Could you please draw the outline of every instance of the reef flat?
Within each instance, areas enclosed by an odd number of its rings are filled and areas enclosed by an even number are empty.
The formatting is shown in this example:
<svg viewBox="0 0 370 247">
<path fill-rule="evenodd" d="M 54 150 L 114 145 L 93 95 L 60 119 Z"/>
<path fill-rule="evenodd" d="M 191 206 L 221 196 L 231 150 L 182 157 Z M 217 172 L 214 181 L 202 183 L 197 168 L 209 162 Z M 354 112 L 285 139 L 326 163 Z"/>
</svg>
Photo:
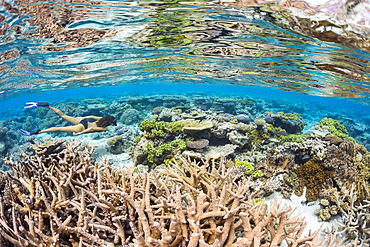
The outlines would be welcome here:
<svg viewBox="0 0 370 247">
<path fill-rule="evenodd" d="M 287 101 L 264 100 L 245 97 L 222 97 L 194 94 L 190 96 L 178 95 L 159 95 L 115 98 L 109 99 L 97 98 L 55 103 L 49 102 L 68 114 L 76 116 L 95 115 L 115 115 L 119 126 L 109 128 L 108 132 L 96 133 L 75 137 L 62 132 L 27 137 L 17 134 L 17 129 L 45 128 L 64 124 L 54 113 L 42 108 L 14 111 L 14 117 L 1 122 L 2 129 L 0 141 L 3 145 L 3 171 L 0 175 L 0 224 L 4 231 L 0 232 L 0 243 L 7 246 L 273 246 L 368 246 L 369 232 L 369 182 L 370 174 L 366 116 L 358 117 L 356 112 L 341 111 L 335 112 L 326 106 L 297 104 Z M 318 221 L 338 221 L 337 227 L 329 231 L 319 228 L 314 231 L 305 231 L 307 222 L 302 216 L 289 212 L 293 209 L 282 206 L 282 199 L 267 200 L 274 193 L 284 198 L 301 197 L 307 203 L 316 205 L 315 215 Z"/>
</svg>

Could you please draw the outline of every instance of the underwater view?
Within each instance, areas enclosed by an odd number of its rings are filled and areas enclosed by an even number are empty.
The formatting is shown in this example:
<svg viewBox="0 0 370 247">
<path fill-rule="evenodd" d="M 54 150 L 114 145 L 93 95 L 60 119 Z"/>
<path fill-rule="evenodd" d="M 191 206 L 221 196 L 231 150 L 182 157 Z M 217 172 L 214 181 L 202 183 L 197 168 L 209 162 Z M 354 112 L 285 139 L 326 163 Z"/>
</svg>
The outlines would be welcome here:
<svg viewBox="0 0 370 247">
<path fill-rule="evenodd" d="M 212 1 L 144 0 L 64 0 L 0 0 L 0 247 L 25 246 L 69 246 L 211 247 L 275 247 L 280 246 L 343 247 L 370 246 L 370 0 L 306 0 L 216 0 Z"/>
</svg>

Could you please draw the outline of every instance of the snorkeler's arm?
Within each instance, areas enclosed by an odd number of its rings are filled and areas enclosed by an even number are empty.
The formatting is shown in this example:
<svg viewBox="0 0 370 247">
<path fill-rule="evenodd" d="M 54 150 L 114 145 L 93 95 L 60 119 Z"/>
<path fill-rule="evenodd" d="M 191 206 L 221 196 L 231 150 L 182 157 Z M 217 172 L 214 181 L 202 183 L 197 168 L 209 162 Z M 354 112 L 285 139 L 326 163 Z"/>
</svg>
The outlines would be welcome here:
<svg viewBox="0 0 370 247">
<path fill-rule="evenodd" d="M 92 128 L 88 128 L 80 132 L 74 132 L 73 135 L 78 135 L 88 133 L 98 132 L 102 132 L 107 130 L 107 128 L 101 127 L 90 127 Z"/>
</svg>

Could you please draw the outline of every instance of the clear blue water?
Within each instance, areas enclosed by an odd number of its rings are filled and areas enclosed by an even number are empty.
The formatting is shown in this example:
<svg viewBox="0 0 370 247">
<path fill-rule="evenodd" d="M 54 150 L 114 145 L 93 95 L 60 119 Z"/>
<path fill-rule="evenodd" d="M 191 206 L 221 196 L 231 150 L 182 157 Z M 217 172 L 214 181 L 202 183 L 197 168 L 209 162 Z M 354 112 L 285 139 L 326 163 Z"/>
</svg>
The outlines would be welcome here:
<svg viewBox="0 0 370 247">
<path fill-rule="evenodd" d="M 3 2 L 0 12 L 1 23 L 0 48 L 0 119 L 5 120 L 27 115 L 22 106 L 28 101 L 78 102 L 84 99 L 101 98 L 109 102 L 124 96 L 180 94 L 188 96 L 199 94 L 226 98 L 243 97 L 261 100 L 274 105 L 270 110 L 300 113 L 308 123 L 306 128 L 310 128 L 321 119 L 330 115 L 342 119 L 351 119 L 353 125 L 367 126 L 369 122 L 369 84 L 370 80 L 369 51 L 362 45 L 369 41 L 359 34 L 349 33 L 343 29 L 335 34 L 329 31 L 321 32 L 313 28 L 315 21 L 304 26 L 306 19 L 297 19 L 288 12 L 272 11 L 274 5 L 249 6 L 234 2 L 223 4 L 205 1 L 195 2 L 165 1 L 116 1 L 44 2 L 19 0 L 12 2 Z M 360 138 L 366 144 L 367 134 Z"/>
<path fill-rule="evenodd" d="M 24 104 L 29 101 L 46 102 L 58 107 L 70 115 L 87 114 L 109 114 L 117 116 L 119 126 L 106 132 L 92 134 L 91 139 L 103 140 L 105 146 L 100 149 L 108 150 L 106 140 L 120 131 L 137 130 L 141 120 L 151 117 L 149 112 L 160 105 L 160 99 L 167 100 L 164 105 L 176 107 L 176 98 L 187 97 L 195 109 L 200 109 L 210 115 L 216 112 L 234 114 L 249 114 L 254 129 L 253 120 L 264 118 L 273 112 L 299 113 L 306 123 L 303 133 L 314 129 L 316 124 L 325 117 L 333 118 L 346 126 L 350 135 L 370 151 L 370 41 L 364 30 L 342 26 L 292 15 L 287 9 L 276 11 L 277 3 L 249 7 L 246 1 L 203 1 L 193 2 L 161 0 L 123 1 L 56 0 L 46 1 L 28 0 L 0 1 L 0 159 L 21 151 L 19 147 L 25 143 L 32 143 L 33 139 L 21 135 L 17 130 L 23 128 L 29 131 L 61 124 L 61 119 L 44 109 L 24 109 Z M 138 111 L 136 121 L 129 124 L 123 123 L 126 109 Z M 108 105 L 101 112 L 88 108 L 89 104 L 97 102 Z M 73 136 L 63 133 L 36 136 L 40 138 Z M 245 158 L 247 153 L 254 148 L 254 144 L 237 154 Z M 302 164 L 309 155 L 298 154 L 296 159 Z M 219 102 L 207 108 L 202 103 L 207 100 Z M 275 138 L 271 138 L 269 147 L 278 145 Z M 231 105 L 238 109 L 229 112 L 224 109 Z M 256 153 L 274 153 L 263 148 Z M 220 145 L 230 141 L 225 137 Z M 252 106 L 248 105 L 250 98 L 253 102 Z M 0 169 L 4 169 L 0 161 Z"/>
</svg>

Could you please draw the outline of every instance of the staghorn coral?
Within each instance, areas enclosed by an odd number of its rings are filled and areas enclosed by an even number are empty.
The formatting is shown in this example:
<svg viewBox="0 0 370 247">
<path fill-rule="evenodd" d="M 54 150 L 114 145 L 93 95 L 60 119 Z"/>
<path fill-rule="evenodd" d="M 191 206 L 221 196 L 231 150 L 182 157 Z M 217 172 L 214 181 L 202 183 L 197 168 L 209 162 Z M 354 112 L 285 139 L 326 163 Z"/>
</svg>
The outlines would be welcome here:
<svg viewBox="0 0 370 247">
<path fill-rule="evenodd" d="M 270 208 L 263 202 L 255 204 L 255 200 L 260 192 L 257 186 L 253 190 L 252 181 L 238 177 L 230 176 L 232 169 L 227 169 L 225 160 L 208 160 L 198 163 L 185 159 L 172 163 L 172 170 L 161 166 L 149 173 L 139 173 L 126 169 L 115 169 L 108 166 L 108 161 L 103 159 L 99 164 L 91 159 L 92 150 L 82 146 L 80 141 L 66 142 L 52 154 L 30 155 L 22 154 L 23 159 L 17 162 L 6 160 L 13 172 L 0 172 L 0 244 L 4 246 L 152 246 L 265 246 L 275 247 L 284 242 L 289 246 L 338 246 L 333 238 L 319 240 L 319 230 L 307 236 L 302 235 L 306 223 L 302 219 L 289 215 L 290 209 L 280 209 L 276 199 Z"/>
<path fill-rule="evenodd" d="M 41 156 L 48 155 L 53 153 L 57 153 L 64 148 L 64 146 L 65 140 L 60 138 L 54 139 L 46 138 L 43 142 L 39 140 L 34 139 L 35 144 L 31 145 L 30 148 L 30 149 L 36 153 L 36 155 Z"/>
<path fill-rule="evenodd" d="M 343 223 L 337 222 L 341 227 L 341 231 L 346 233 L 346 239 L 351 241 L 355 246 L 369 246 L 370 238 L 370 200 L 364 200 L 360 202 L 357 197 L 357 193 L 355 190 L 355 184 L 352 184 L 351 189 L 346 191 L 342 197 L 336 197 L 335 201 L 339 209 L 342 216 Z M 345 204 L 347 206 L 341 206 Z"/>
</svg>

